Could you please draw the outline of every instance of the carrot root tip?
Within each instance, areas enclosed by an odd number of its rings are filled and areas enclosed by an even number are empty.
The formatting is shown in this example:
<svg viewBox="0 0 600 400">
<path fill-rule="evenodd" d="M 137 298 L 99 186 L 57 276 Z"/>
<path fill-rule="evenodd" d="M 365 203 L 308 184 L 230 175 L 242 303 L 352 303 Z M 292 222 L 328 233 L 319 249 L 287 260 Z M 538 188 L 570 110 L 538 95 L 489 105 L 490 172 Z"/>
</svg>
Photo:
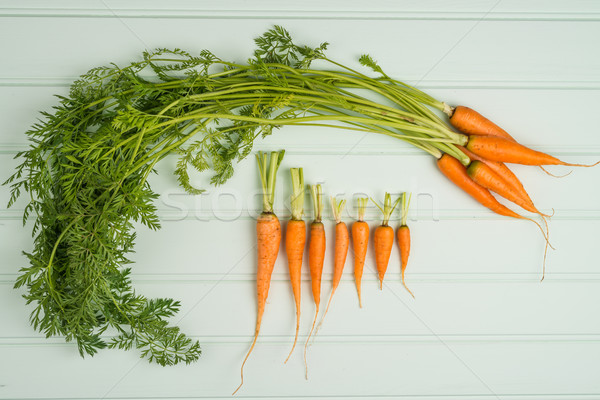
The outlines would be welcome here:
<svg viewBox="0 0 600 400">
<path fill-rule="evenodd" d="M 540 169 L 548 175 L 555 178 L 563 178 L 569 175 L 573 172 L 572 170 L 567 173 L 563 175 L 557 175 L 552 173 L 546 169 L 541 165 L 540 164 Z"/>
</svg>

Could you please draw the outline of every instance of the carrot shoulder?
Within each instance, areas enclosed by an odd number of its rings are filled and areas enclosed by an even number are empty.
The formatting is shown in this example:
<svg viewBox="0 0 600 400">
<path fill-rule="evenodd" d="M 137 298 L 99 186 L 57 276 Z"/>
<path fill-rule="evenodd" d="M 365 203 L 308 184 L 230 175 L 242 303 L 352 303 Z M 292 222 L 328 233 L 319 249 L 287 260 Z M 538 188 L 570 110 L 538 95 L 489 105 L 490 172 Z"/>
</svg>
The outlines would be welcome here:
<svg viewBox="0 0 600 400">
<path fill-rule="evenodd" d="M 279 166 L 284 155 L 283 151 L 279 152 L 271 152 L 270 159 L 270 163 L 267 154 L 259 153 L 257 157 L 261 182 L 263 189 L 263 211 L 259 217 L 256 225 L 257 243 L 257 273 L 256 277 L 257 293 L 257 317 L 254 336 L 251 346 L 241 366 L 241 383 L 233 393 L 234 394 L 242 387 L 244 380 L 244 366 L 255 346 L 258 337 L 268 295 L 271 281 L 271 277 L 278 254 L 281 237 L 281 232 L 280 223 L 273 211 L 273 207 L 275 192 L 276 173 Z"/>
</svg>

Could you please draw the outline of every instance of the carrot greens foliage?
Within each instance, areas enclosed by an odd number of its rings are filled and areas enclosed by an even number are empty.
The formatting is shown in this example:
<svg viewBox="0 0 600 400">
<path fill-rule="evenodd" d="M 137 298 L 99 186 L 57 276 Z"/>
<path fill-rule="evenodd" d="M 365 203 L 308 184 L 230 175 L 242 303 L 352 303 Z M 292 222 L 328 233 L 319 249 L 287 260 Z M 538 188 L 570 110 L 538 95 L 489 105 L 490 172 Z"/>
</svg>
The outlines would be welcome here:
<svg viewBox="0 0 600 400">
<path fill-rule="evenodd" d="M 465 144 L 465 137 L 454 132 L 428 109 L 447 107 L 416 89 L 388 77 L 370 56 L 362 56 L 360 62 L 380 75 L 373 78 L 332 61 L 325 56 L 326 42 L 316 47 L 297 46 L 283 28 L 275 27 L 256 40 L 257 47 L 252 58 L 243 64 L 225 61 L 206 49 L 195 56 L 182 50 L 160 49 L 143 53 L 142 59 L 124 67 L 112 65 L 92 69 L 74 82 L 68 95 L 59 97 L 59 103 L 28 131 L 31 146 L 17 155 L 21 164 L 6 182 L 12 189 L 9 206 L 15 205 L 20 196 L 28 198 L 24 210 L 24 221 L 33 220 L 34 249 L 25 253 L 30 264 L 22 269 L 14 287 L 26 288 L 25 299 L 34 306 L 30 318 L 34 328 L 49 337 L 57 335 L 77 343 L 81 355 L 92 355 L 102 348 L 138 349 L 143 357 L 163 365 L 194 362 L 200 355 L 200 345 L 167 321 L 178 312 L 180 303 L 171 299 L 149 299 L 133 289 L 128 266 L 136 237 L 133 224 L 140 223 L 154 230 L 161 228 L 153 201 L 158 197 L 147 182 L 157 163 L 170 154 L 179 156 L 175 172 L 178 183 L 191 194 L 203 192 L 190 183 L 189 169 L 212 172 L 211 184 L 222 184 L 232 176 L 235 163 L 251 154 L 255 140 L 285 125 L 329 126 L 354 131 L 379 133 L 405 141 L 437 157 L 446 152 L 465 163 L 469 160 L 454 145 Z M 310 69 L 315 60 L 335 69 Z M 382 97 L 386 102 L 369 100 L 372 94 Z"/>
</svg>

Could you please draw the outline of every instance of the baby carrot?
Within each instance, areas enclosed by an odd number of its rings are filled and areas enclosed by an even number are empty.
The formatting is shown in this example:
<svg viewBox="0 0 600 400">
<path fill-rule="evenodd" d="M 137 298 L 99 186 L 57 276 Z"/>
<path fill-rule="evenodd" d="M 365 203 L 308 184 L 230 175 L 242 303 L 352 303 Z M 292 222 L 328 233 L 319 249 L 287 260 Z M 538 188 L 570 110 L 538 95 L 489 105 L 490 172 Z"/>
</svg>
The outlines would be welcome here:
<svg viewBox="0 0 600 400">
<path fill-rule="evenodd" d="M 359 301 L 359 305 L 362 309 L 361 290 L 361 282 L 368 245 L 369 237 L 369 227 L 368 223 L 364 221 L 364 217 L 368 200 L 368 198 L 358 198 L 358 220 L 352 224 L 352 237 L 354 256 L 354 270 L 355 282 Z"/>
<path fill-rule="evenodd" d="M 380 289 L 382 290 L 383 279 L 388 266 L 394 239 L 394 231 L 388 224 L 390 218 L 400 199 L 399 197 L 392 205 L 391 197 L 390 193 L 386 193 L 383 207 L 378 204 L 375 200 L 371 199 L 383 214 L 383 219 L 382 224 L 375 229 L 374 238 L 374 247 L 376 262 L 376 266 L 380 284 Z"/>
<path fill-rule="evenodd" d="M 280 223 L 273 211 L 273 207 L 275 192 L 276 173 L 279 166 L 284 155 L 284 151 L 279 152 L 271 152 L 269 163 L 268 156 L 262 152 L 257 155 L 259 170 L 263 192 L 263 211 L 257 221 L 256 229 L 257 235 L 257 253 L 258 257 L 257 270 L 257 303 L 258 303 L 256 324 L 254 336 L 251 346 L 241 366 L 241 383 L 232 395 L 233 395 L 243 386 L 243 372 L 244 366 L 255 346 L 258 337 L 270 286 L 272 272 L 277 258 L 281 237 L 281 232 Z"/>
<path fill-rule="evenodd" d="M 305 223 L 302 219 L 303 214 L 304 196 L 304 187 L 303 172 L 302 168 L 291 168 L 290 170 L 292 181 L 292 194 L 291 201 L 292 219 L 287 223 L 286 234 L 286 252 L 288 260 L 288 266 L 296 308 L 296 329 L 294 341 L 292 348 L 285 362 L 287 363 L 292 354 L 297 342 L 299 330 L 300 320 L 301 292 L 301 273 L 306 236 L 306 227 Z"/>
<path fill-rule="evenodd" d="M 306 379 L 308 379 L 307 351 L 309 340 L 312 335 L 319 312 L 321 289 L 321 279 L 323 267 L 326 244 L 325 232 L 322 220 L 322 211 L 323 207 L 322 198 L 322 188 L 320 184 L 318 185 L 311 185 L 311 195 L 313 203 L 314 216 L 314 220 L 311 224 L 310 228 L 309 251 L 309 267 L 310 271 L 313 297 L 316 307 L 314 320 L 304 348 L 305 374 Z"/>
<path fill-rule="evenodd" d="M 400 251 L 401 265 L 401 276 L 402 284 L 414 299 L 414 295 L 412 292 L 407 286 L 405 282 L 405 272 L 408 262 L 410 252 L 411 240 L 409 227 L 407 225 L 408 209 L 410 205 L 411 194 L 407 200 L 407 194 L 408 193 L 404 192 L 401 197 L 402 200 L 401 205 L 401 225 L 397 232 L 398 242 Z"/>
<path fill-rule="evenodd" d="M 335 231 L 334 258 L 334 268 L 332 284 L 332 288 L 325 312 L 317 328 L 317 333 L 325 318 L 333 297 L 341 279 L 346 260 L 349 244 L 349 235 L 347 226 L 341 219 L 341 215 L 345 204 L 345 200 L 341 200 L 338 204 L 334 197 L 331 198 L 333 214 L 336 222 Z"/>
</svg>

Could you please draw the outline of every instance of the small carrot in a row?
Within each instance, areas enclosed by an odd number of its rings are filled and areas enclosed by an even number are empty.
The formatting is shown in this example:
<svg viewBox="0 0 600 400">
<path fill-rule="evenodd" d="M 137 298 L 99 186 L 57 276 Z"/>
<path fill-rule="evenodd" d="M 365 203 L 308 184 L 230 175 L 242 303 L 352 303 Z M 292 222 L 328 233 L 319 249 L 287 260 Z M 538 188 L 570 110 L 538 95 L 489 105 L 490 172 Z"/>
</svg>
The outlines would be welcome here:
<svg viewBox="0 0 600 400">
<path fill-rule="evenodd" d="M 358 295 L 359 305 L 362 309 L 361 290 L 361 283 L 368 245 L 369 237 L 369 227 L 368 223 L 364 221 L 364 219 L 368 198 L 358 198 L 358 220 L 352 224 L 352 237 L 354 256 L 354 274 L 356 287 Z"/>
<path fill-rule="evenodd" d="M 336 290 L 341 280 L 346 260 L 349 244 L 349 235 L 347 225 L 341 219 L 342 212 L 346 201 L 344 200 L 337 202 L 334 196 L 331 199 L 333 213 L 336 223 L 335 228 L 334 251 L 334 267 L 332 284 L 332 288 L 325 312 L 317 328 L 317 333 L 322 325 L 331 303 Z"/>
<path fill-rule="evenodd" d="M 383 215 L 382 224 L 375 229 L 374 238 L 374 247 L 376 264 L 380 285 L 380 289 L 382 289 L 384 277 L 387 270 L 394 240 L 394 230 L 388 224 L 390 218 L 400 199 L 399 197 L 392 205 L 391 195 L 389 193 L 385 193 L 385 197 L 383 207 L 378 204 L 375 200 L 371 199 L 375 205 L 379 208 Z"/>
<path fill-rule="evenodd" d="M 309 267 L 310 271 L 313 297 L 316 307 L 314 320 L 308 337 L 304 347 L 305 374 L 306 380 L 308 378 L 307 348 L 315 326 L 319 312 L 321 289 L 321 280 L 324 261 L 326 242 L 324 227 L 322 220 L 322 212 L 323 208 L 322 195 L 322 188 L 320 184 L 310 186 L 314 213 L 314 220 L 310 226 L 309 251 Z"/>
<path fill-rule="evenodd" d="M 306 227 L 305 223 L 302 219 L 303 214 L 304 196 L 304 185 L 303 172 L 302 168 L 291 168 L 292 190 L 291 205 L 292 219 L 287 223 L 285 245 L 287 257 L 291 284 L 296 307 L 296 329 L 295 336 L 292 348 L 285 362 L 287 363 L 292 354 L 297 342 L 299 331 L 300 322 L 301 292 L 301 274 L 306 237 Z"/>
<path fill-rule="evenodd" d="M 407 267 L 410 252 L 411 240 L 409 227 L 407 226 L 408 212 L 412 195 L 407 198 L 407 194 L 406 192 L 401 195 L 401 225 L 397 232 L 398 242 L 400 251 L 401 265 L 401 276 L 402 284 L 414 299 L 415 296 L 405 283 L 405 271 Z"/>
<path fill-rule="evenodd" d="M 280 223 L 273 211 L 273 207 L 275 195 L 276 174 L 284 155 L 284 151 L 279 152 L 271 152 L 270 161 L 268 155 L 262 152 L 257 155 L 260 176 L 263 192 L 263 211 L 259 217 L 256 225 L 257 241 L 257 305 L 257 317 L 254 338 L 250 348 L 241 366 L 241 382 L 237 389 L 231 394 L 233 395 L 240 389 L 243 384 L 243 372 L 244 366 L 256 344 L 259 333 L 271 282 L 271 277 L 278 254 L 281 237 L 281 232 Z"/>
</svg>

